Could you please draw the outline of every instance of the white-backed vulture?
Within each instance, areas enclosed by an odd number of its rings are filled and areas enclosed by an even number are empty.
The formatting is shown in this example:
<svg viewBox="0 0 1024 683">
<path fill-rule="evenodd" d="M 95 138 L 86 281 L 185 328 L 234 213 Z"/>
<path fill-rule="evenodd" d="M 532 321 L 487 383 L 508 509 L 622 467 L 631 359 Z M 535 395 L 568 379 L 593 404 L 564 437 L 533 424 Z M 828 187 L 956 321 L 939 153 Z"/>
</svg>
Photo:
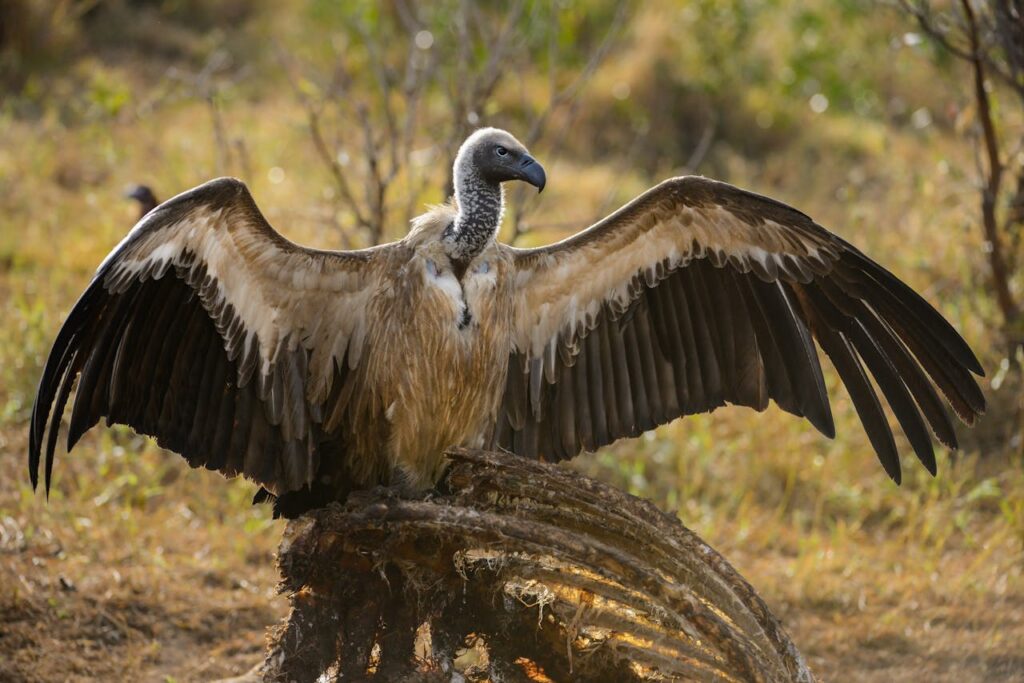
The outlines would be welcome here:
<svg viewBox="0 0 1024 683">
<path fill-rule="evenodd" d="M 598 223 L 557 244 L 534 249 L 514 249 L 495 240 L 503 210 L 503 181 L 521 180 L 543 189 L 545 171 L 507 132 L 483 128 L 467 139 L 455 159 L 455 200 L 414 219 L 409 235 L 397 242 L 357 251 L 321 251 L 294 245 L 269 226 L 241 181 L 220 178 L 177 196 L 145 216 L 103 262 L 58 334 L 43 373 L 31 421 L 29 469 L 35 486 L 43 452 L 47 491 L 62 414 L 78 379 L 67 438 L 69 450 L 98 420 L 129 425 L 197 466 L 250 478 L 263 487 L 256 499 L 275 499 L 277 511 L 289 516 L 336 499 L 352 489 L 388 483 L 420 490 L 437 481 L 448 446 L 497 446 L 526 457 L 561 461 L 687 415 L 734 403 L 763 411 L 771 400 L 831 437 L 835 428 L 814 340 L 839 371 L 885 471 L 899 483 L 901 470 L 894 438 L 870 373 L 925 468 L 936 473 L 931 436 L 954 449 L 957 437 L 940 395 L 970 425 L 986 406 L 973 374 L 983 374 L 978 360 L 954 328 L 917 293 L 853 246 L 786 204 L 699 176 L 665 180 Z"/>
<path fill-rule="evenodd" d="M 124 194 L 125 198 L 132 199 L 138 203 L 139 209 L 139 221 L 148 213 L 159 205 L 159 202 L 151 188 L 145 185 L 139 184 L 131 187 Z"/>
</svg>

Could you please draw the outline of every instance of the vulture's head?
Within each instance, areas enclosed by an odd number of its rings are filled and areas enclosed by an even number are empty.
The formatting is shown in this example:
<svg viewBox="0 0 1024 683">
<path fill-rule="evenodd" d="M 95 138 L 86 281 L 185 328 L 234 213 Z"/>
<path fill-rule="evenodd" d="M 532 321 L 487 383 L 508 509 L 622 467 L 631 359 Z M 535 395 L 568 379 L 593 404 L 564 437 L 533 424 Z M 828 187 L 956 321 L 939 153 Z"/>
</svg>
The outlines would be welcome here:
<svg viewBox="0 0 1024 683">
<path fill-rule="evenodd" d="M 124 193 L 124 197 L 137 201 L 140 206 L 140 216 L 143 216 L 158 205 L 159 203 L 153 192 L 147 185 L 135 185 L 127 189 Z"/>
<path fill-rule="evenodd" d="M 462 180 L 469 178 L 471 174 L 476 174 L 484 180 L 495 184 L 513 180 L 520 180 L 526 182 L 542 191 L 546 182 L 546 175 L 542 166 L 530 155 L 525 147 L 516 138 L 506 131 L 494 128 L 483 128 L 474 132 L 461 146 L 454 163 L 455 186 L 459 187 Z"/>
</svg>

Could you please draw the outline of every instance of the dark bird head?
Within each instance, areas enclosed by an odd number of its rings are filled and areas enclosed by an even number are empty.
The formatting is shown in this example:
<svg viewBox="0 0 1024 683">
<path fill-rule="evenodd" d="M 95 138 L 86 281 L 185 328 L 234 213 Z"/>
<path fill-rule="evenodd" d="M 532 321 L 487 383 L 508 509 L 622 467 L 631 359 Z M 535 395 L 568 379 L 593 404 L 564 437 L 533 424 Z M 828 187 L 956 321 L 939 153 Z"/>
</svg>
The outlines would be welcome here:
<svg viewBox="0 0 1024 683">
<path fill-rule="evenodd" d="M 469 180 L 469 176 L 476 174 L 482 179 L 490 183 L 498 184 L 506 181 L 519 180 L 526 182 L 542 191 L 546 182 L 546 175 L 542 166 L 530 155 L 525 147 L 508 132 L 494 128 L 484 128 L 476 131 L 463 143 L 456 158 L 454 167 L 455 185 L 459 188 L 461 180 Z"/>
<path fill-rule="evenodd" d="M 135 185 L 126 190 L 124 194 L 125 198 L 133 199 L 137 201 L 140 207 L 140 218 L 144 216 L 157 206 L 159 202 L 153 192 L 147 185 Z"/>
</svg>

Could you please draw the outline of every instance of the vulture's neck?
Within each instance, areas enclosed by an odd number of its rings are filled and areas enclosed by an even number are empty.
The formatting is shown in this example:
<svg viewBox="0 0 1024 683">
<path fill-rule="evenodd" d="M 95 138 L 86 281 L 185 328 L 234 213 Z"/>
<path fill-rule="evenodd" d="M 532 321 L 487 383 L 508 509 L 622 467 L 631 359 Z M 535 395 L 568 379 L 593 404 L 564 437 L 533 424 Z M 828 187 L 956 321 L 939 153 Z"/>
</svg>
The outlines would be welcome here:
<svg viewBox="0 0 1024 683">
<path fill-rule="evenodd" d="M 454 262 L 460 263 L 464 266 L 482 251 L 495 236 L 500 225 L 503 211 L 503 191 L 500 184 L 486 181 L 473 168 L 463 174 L 457 172 L 455 194 L 458 212 L 452 224 L 446 228 L 442 236 L 449 256 Z"/>
</svg>

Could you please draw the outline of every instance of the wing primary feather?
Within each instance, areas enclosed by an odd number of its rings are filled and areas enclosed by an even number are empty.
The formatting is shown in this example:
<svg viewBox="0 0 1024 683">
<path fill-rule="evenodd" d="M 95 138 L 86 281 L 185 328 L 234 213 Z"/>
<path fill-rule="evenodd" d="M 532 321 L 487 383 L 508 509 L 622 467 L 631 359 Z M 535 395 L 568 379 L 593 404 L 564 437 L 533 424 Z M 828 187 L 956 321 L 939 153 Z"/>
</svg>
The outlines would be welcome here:
<svg viewBox="0 0 1024 683">
<path fill-rule="evenodd" d="M 284 376 L 283 358 L 270 368 L 267 382 L 268 394 L 263 398 L 268 420 L 271 425 L 278 426 L 282 423 L 284 407 Z"/>
<path fill-rule="evenodd" d="M 903 343 L 910 349 L 921 365 L 943 393 L 959 417 L 968 425 L 973 424 L 977 416 L 985 411 L 985 399 L 978 385 L 966 368 L 957 361 L 931 334 L 915 315 L 908 315 L 890 293 L 877 286 L 866 292 L 854 292 L 875 308 L 886 323 L 892 328 Z"/>
<path fill-rule="evenodd" d="M 556 346 L 558 342 L 557 336 L 552 336 L 548 341 L 545 347 L 543 357 L 543 367 L 546 383 L 550 385 L 555 383 L 557 379 Z"/>
<path fill-rule="evenodd" d="M 516 453 L 516 440 L 517 431 L 512 426 L 509 420 L 509 413 L 505 410 L 499 410 L 492 440 L 489 448 L 502 452 L 509 452 Z"/>
<path fill-rule="evenodd" d="M 894 365 L 924 414 L 936 438 L 947 447 L 955 450 L 958 446 L 956 433 L 948 412 L 928 378 L 903 344 L 899 342 L 892 330 L 862 303 L 863 313 L 855 317 L 866 326 L 869 333 L 879 344 L 885 354 Z"/>
<path fill-rule="evenodd" d="M 38 483 L 38 470 L 46 428 L 49 423 L 55 395 L 59 389 L 62 378 L 74 356 L 74 348 L 70 342 L 74 336 L 69 335 L 64 347 L 59 349 L 55 344 L 48 358 L 34 404 L 30 423 L 29 444 L 29 472 L 32 485 L 34 490 Z"/>
<path fill-rule="evenodd" d="M 927 427 L 911 396 L 895 368 L 860 322 L 855 322 L 851 326 L 851 341 L 867 365 L 911 444 L 918 458 L 933 477 L 937 474 L 937 466 L 934 451 Z"/>
<path fill-rule="evenodd" d="M 804 385 L 805 396 L 802 407 L 806 415 L 822 434 L 829 438 L 834 438 L 836 433 L 830 402 L 815 344 L 812 335 L 804 318 L 802 308 L 796 298 L 790 285 L 779 283 L 780 290 L 798 338 L 795 347 L 803 352 L 807 364 L 800 367 L 810 372 L 810 378 L 804 374 L 803 379 L 808 383 Z"/>
<path fill-rule="evenodd" d="M 934 389 L 921 369 L 893 333 L 863 301 L 849 297 L 832 282 L 822 282 L 822 292 L 836 308 L 863 328 L 862 333 L 873 342 L 880 354 L 915 400 L 939 441 L 951 448 L 957 448 L 956 434 L 948 415 Z M 934 467 L 934 454 L 930 453 L 929 462 L 922 461 L 926 467 Z"/>
<path fill-rule="evenodd" d="M 767 381 L 768 394 L 781 408 L 795 415 L 804 416 L 791 384 L 786 362 L 777 340 L 764 303 L 761 299 L 760 292 L 754 287 L 754 279 L 748 276 L 738 276 L 737 281 L 740 291 L 744 297 L 761 356 Z"/>
<path fill-rule="evenodd" d="M 800 410 L 821 433 L 830 438 L 835 438 L 835 429 L 823 376 L 813 342 L 804 322 L 787 296 L 785 286 L 778 282 L 769 284 L 752 280 L 751 284 L 756 293 L 768 320 L 772 322 L 771 333 L 784 363 L 791 387 L 799 404 Z"/>
<path fill-rule="evenodd" d="M 820 283 L 820 290 L 812 288 L 808 293 L 816 309 L 824 319 L 824 323 L 846 335 L 859 355 L 863 359 L 909 440 L 918 458 L 934 477 L 937 468 L 931 438 L 920 412 L 898 371 L 876 339 L 869 332 L 862 322 L 873 317 L 860 302 L 854 301 L 831 282 L 825 281 Z"/>
<path fill-rule="evenodd" d="M 101 416 L 109 412 L 107 399 L 109 392 L 110 378 L 121 336 L 134 303 L 134 291 L 112 297 L 107 308 L 112 310 L 103 326 L 102 336 L 90 361 L 95 357 L 96 363 L 91 367 L 84 368 L 79 383 L 69 431 L 69 441 L 77 441 L 77 437 L 70 440 L 70 433 L 82 428 L 77 425 L 74 413 L 78 410 L 78 403 L 84 395 L 88 397 L 89 426 L 95 424 Z"/>
<path fill-rule="evenodd" d="M 812 312 L 812 327 L 823 349 L 832 362 L 848 392 L 864 427 L 868 437 L 884 469 L 898 485 L 901 481 L 901 469 L 893 435 L 876 394 L 869 382 L 862 366 L 848 340 L 839 332 L 831 327 L 828 322 L 820 319 L 816 305 Z"/>
<path fill-rule="evenodd" d="M 125 379 L 125 368 L 128 361 L 128 348 L 135 336 L 134 328 L 136 321 L 134 307 L 133 314 L 128 316 L 119 337 L 115 351 L 107 389 L 107 426 L 112 425 L 115 417 L 121 414 L 120 407 L 124 404 Z"/>
<path fill-rule="evenodd" d="M 306 408 L 306 395 L 305 386 L 308 373 L 308 357 L 306 349 L 299 344 L 292 353 L 292 361 L 289 367 L 290 390 L 286 391 L 288 414 L 288 422 L 291 428 L 293 438 L 304 439 L 309 429 L 309 421 Z"/>
<path fill-rule="evenodd" d="M 100 393 L 99 383 L 103 377 L 103 371 L 107 366 L 107 359 L 116 352 L 116 336 L 120 330 L 121 312 L 128 303 L 130 296 L 123 295 L 108 300 L 98 313 L 98 318 L 91 326 L 87 337 L 81 340 L 78 355 L 85 358 L 80 374 L 67 435 L 67 450 L 70 451 L 86 431 L 96 424 L 99 418 L 96 395 Z"/>
<path fill-rule="evenodd" d="M 883 289 L 900 302 L 930 331 L 932 335 L 959 363 L 978 376 L 984 376 L 985 372 L 979 360 L 964 339 L 938 311 L 919 294 L 880 265 L 869 258 L 852 245 L 842 242 L 847 249 L 842 258 L 842 262 L 870 276 Z"/>
<path fill-rule="evenodd" d="M 279 465 L 284 486 L 291 490 L 298 490 L 306 483 L 307 475 L 307 462 L 305 452 L 305 439 L 284 440 L 282 449 L 278 455 Z"/>
<path fill-rule="evenodd" d="M 33 406 L 29 434 L 29 469 L 30 479 L 34 490 L 38 483 L 38 469 L 47 427 L 50 421 L 54 398 L 60 387 L 64 375 L 76 352 L 72 343 L 75 335 L 69 333 L 63 341 L 63 346 L 58 347 L 56 342 L 48 357 Z M 61 332 L 70 326 L 66 323 Z"/>
<path fill-rule="evenodd" d="M 54 399 L 64 385 L 64 381 L 69 367 L 75 360 L 81 347 L 81 337 L 89 315 L 96 299 L 103 296 L 102 285 L 97 275 L 72 309 L 59 332 L 45 364 L 30 419 L 29 442 L 29 475 L 34 490 L 38 484 L 38 473 L 47 427 L 53 420 L 59 425 L 62 415 L 50 416 L 58 412 L 54 406 Z"/>
<path fill-rule="evenodd" d="M 542 389 L 541 403 L 544 407 L 544 422 L 539 422 L 536 437 L 538 456 L 547 461 L 557 461 L 559 457 L 561 436 L 559 429 L 559 420 L 557 387 L 544 381 Z"/>
<path fill-rule="evenodd" d="M 70 394 L 77 370 L 76 364 L 72 363 L 67 369 L 66 373 L 60 384 L 53 410 L 48 438 L 46 446 L 45 471 L 45 491 L 48 500 L 51 483 L 53 463 L 60 425 L 62 416 Z"/>
</svg>

